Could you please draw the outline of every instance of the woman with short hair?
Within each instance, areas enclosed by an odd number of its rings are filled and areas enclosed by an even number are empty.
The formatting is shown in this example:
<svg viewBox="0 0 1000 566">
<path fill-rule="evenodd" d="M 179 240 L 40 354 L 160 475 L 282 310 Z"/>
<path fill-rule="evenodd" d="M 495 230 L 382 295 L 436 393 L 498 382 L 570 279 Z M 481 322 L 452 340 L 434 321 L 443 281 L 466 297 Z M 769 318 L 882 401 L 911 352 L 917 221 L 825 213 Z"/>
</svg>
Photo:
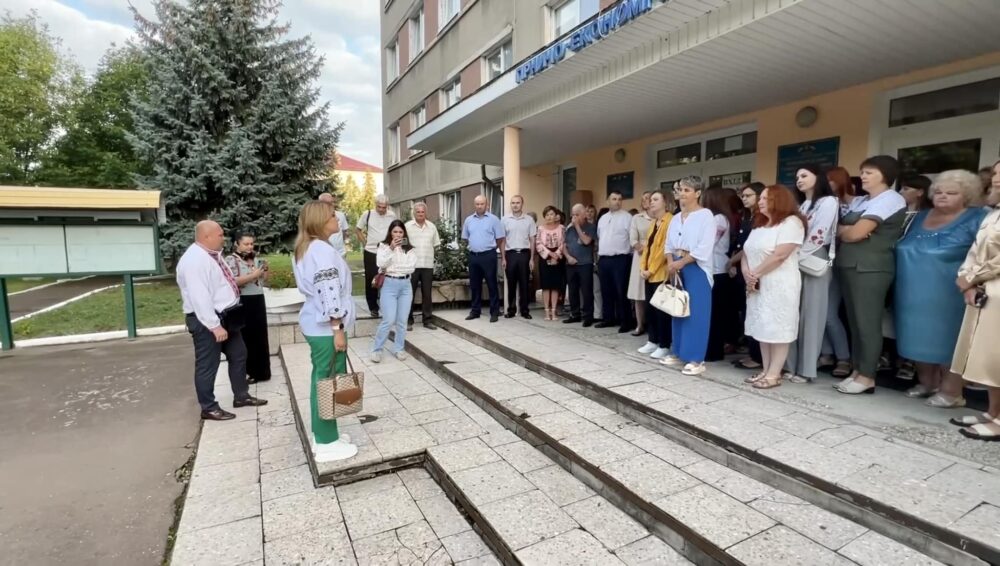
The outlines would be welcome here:
<svg viewBox="0 0 1000 566">
<path fill-rule="evenodd" d="M 671 317 L 667 314 L 652 306 L 651 300 L 656 290 L 666 279 L 666 257 L 662 251 L 665 245 L 668 228 L 673 216 L 670 212 L 673 208 L 672 196 L 668 197 L 664 192 L 657 190 L 651 193 L 648 211 L 653 221 L 647 232 L 642 253 L 640 257 L 640 276 L 645 283 L 648 342 L 638 349 L 638 353 L 650 355 L 652 359 L 662 359 L 668 355 L 672 340 Z"/>
<path fill-rule="evenodd" d="M 557 309 L 559 305 L 560 292 L 565 286 L 564 266 L 565 250 L 565 227 L 560 221 L 559 212 L 554 206 L 550 205 L 544 208 L 542 215 L 544 222 L 537 227 L 536 249 L 540 259 L 539 272 L 544 305 L 546 312 L 544 320 L 553 321 L 557 319 Z"/>
<path fill-rule="evenodd" d="M 413 295 L 412 285 L 410 279 L 416 267 L 417 254 L 409 242 L 404 223 L 397 218 L 390 223 L 385 239 L 379 244 L 376 254 L 376 263 L 380 272 L 384 274 L 383 284 L 379 290 L 379 299 L 381 319 L 374 338 L 371 355 L 371 360 L 376 363 L 381 361 L 383 348 L 388 338 L 389 331 L 395 329 L 393 355 L 400 360 L 405 359 L 406 320 L 411 306 Z"/>
<path fill-rule="evenodd" d="M 255 253 L 255 237 L 246 230 L 233 233 L 233 253 L 226 258 L 226 263 L 232 272 L 240 291 L 240 301 L 245 317 L 245 324 L 242 333 L 247 350 L 247 381 L 251 384 L 271 379 L 270 354 L 268 335 L 266 306 L 263 287 L 267 279 L 268 269 L 267 263 Z"/>
</svg>

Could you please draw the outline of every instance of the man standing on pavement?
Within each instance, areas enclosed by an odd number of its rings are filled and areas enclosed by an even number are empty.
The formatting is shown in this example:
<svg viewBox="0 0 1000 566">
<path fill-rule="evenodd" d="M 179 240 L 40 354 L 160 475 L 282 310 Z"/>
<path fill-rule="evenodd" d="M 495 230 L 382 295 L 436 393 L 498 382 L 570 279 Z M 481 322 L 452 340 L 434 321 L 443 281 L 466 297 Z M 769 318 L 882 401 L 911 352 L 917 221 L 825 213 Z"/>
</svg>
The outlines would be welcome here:
<svg viewBox="0 0 1000 566">
<path fill-rule="evenodd" d="M 603 328 L 619 325 L 619 333 L 629 332 L 633 327 L 631 311 L 626 294 L 632 256 L 632 249 L 629 238 L 629 232 L 631 225 L 631 216 L 627 211 L 622 209 L 622 194 L 617 191 L 611 191 L 608 196 L 608 212 L 601 217 L 597 225 L 598 247 L 598 266 L 603 303 L 603 320 L 594 327 Z"/>
<path fill-rule="evenodd" d="M 415 252 L 417 258 L 415 271 L 411 277 L 413 296 L 416 297 L 417 287 L 421 288 L 422 325 L 426 328 L 432 330 L 436 328 L 431 321 L 432 311 L 432 288 L 435 250 L 441 243 L 438 231 L 435 225 L 426 219 L 427 208 L 425 203 L 420 202 L 413 204 L 413 219 L 405 223 L 405 229 L 409 239 L 409 244 Z M 412 330 L 414 301 L 411 306 L 407 323 L 408 330 Z"/>
<path fill-rule="evenodd" d="M 347 218 L 344 212 L 337 210 L 337 198 L 330 193 L 322 193 L 318 198 L 319 201 L 328 203 L 332 205 L 339 224 L 343 228 L 336 233 L 331 235 L 329 241 L 332 246 L 340 253 L 341 257 L 346 257 L 347 253 L 346 246 L 346 240 L 349 235 L 349 230 L 346 230 L 349 226 Z"/>
<path fill-rule="evenodd" d="M 486 196 L 480 195 L 474 199 L 475 213 L 466 218 L 462 230 L 462 238 L 468 242 L 469 250 L 469 267 L 471 294 L 471 308 L 466 320 L 478 319 L 481 313 L 482 291 L 482 283 L 485 276 L 490 302 L 490 322 L 495 322 L 499 319 L 500 303 L 497 276 L 497 248 L 504 258 L 505 234 L 501 220 L 487 210 Z"/>
<path fill-rule="evenodd" d="M 367 211 L 359 217 L 356 228 L 357 240 L 364 243 L 365 294 L 367 305 L 372 317 L 380 317 L 378 300 L 379 290 L 372 287 L 372 281 L 378 273 L 378 268 L 376 262 L 376 253 L 379 245 L 386 237 L 390 223 L 395 219 L 395 215 L 389 208 L 388 198 L 384 195 L 377 195 L 375 209 Z"/>
<path fill-rule="evenodd" d="M 506 235 L 504 260 L 507 289 L 506 311 L 505 318 L 513 318 L 518 309 L 524 319 L 532 319 L 528 307 L 529 279 L 534 266 L 533 255 L 537 230 L 535 221 L 523 211 L 523 197 L 515 194 L 510 201 L 511 212 L 501 220 Z"/>
<path fill-rule="evenodd" d="M 567 254 L 567 274 L 571 316 L 563 321 L 564 324 L 583 322 L 583 327 L 591 327 L 594 323 L 593 260 L 594 242 L 596 238 L 596 227 L 588 221 L 586 207 L 580 203 L 572 207 L 570 224 L 565 233 L 565 242 Z"/>
<path fill-rule="evenodd" d="M 195 243 L 187 249 L 177 264 L 176 277 L 181 296 L 186 326 L 193 339 L 195 354 L 195 389 L 201 409 L 201 418 L 207 420 L 227 420 L 235 418 L 234 414 L 223 410 L 215 399 L 214 388 L 222 352 L 226 354 L 229 376 L 234 397 L 234 408 L 265 405 L 268 401 L 250 396 L 246 369 L 247 351 L 240 331 L 243 325 L 238 286 L 233 275 L 221 255 L 225 239 L 222 228 L 215 221 L 205 220 L 196 225 Z"/>
</svg>

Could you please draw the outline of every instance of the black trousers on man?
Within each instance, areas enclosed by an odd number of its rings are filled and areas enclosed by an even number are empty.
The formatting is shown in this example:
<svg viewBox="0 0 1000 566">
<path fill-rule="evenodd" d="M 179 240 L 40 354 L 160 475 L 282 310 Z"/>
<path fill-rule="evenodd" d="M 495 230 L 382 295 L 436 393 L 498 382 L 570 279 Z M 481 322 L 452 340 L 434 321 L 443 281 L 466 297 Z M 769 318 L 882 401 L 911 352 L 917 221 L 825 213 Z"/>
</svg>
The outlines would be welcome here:
<svg viewBox="0 0 1000 566">
<path fill-rule="evenodd" d="M 421 291 L 422 323 L 425 325 L 429 322 L 432 315 L 432 294 L 433 268 L 416 268 L 411 278 L 414 299 L 415 298 L 419 287 Z M 415 306 L 415 300 L 411 302 L 411 307 L 407 323 L 412 325 L 414 320 L 413 313 Z"/>
<path fill-rule="evenodd" d="M 497 278 L 497 255 L 495 249 L 483 252 L 469 252 L 469 267 L 471 294 L 471 302 L 470 315 L 481 315 L 482 291 L 482 284 L 485 277 L 489 298 L 490 314 L 498 316 L 500 312 L 500 301 Z"/>
<path fill-rule="evenodd" d="M 372 282 L 378 272 L 378 267 L 376 261 L 376 254 L 365 250 L 363 254 L 365 277 L 365 295 L 368 308 L 371 314 L 377 317 L 379 314 L 379 290 L 372 287 Z"/>
<path fill-rule="evenodd" d="M 572 318 L 579 318 L 586 322 L 593 322 L 594 316 L 593 264 L 566 265 L 569 293 L 570 310 Z"/>
<path fill-rule="evenodd" d="M 505 251 L 507 264 L 505 274 L 507 281 L 507 290 L 506 311 L 512 317 L 519 310 L 522 315 L 529 314 L 528 306 L 529 292 L 529 282 L 530 272 L 529 265 L 532 254 L 530 249 L 523 250 L 509 250 Z"/>
<path fill-rule="evenodd" d="M 602 299 L 603 322 L 608 323 L 619 324 L 622 329 L 631 329 L 634 325 L 631 306 L 627 296 L 627 289 L 631 266 L 632 254 L 622 254 L 620 255 L 600 256 L 598 265 Z"/>
<path fill-rule="evenodd" d="M 247 351 L 240 330 L 229 331 L 227 340 L 221 343 L 217 342 L 213 333 L 199 321 L 194 314 L 187 314 L 185 320 L 186 326 L 193 339 L 195 354 L 195 369 L 194 378 L 197 397 L 202 410 L 206 412 L 218 409 L 219 405 L 214 396 L 214 389 L 216 377 L 220 364 L 221 352 L 226 354 L 229 376 L 235 400 L 249 398 L 249 388 L 247 380 Z"/>
</svg>

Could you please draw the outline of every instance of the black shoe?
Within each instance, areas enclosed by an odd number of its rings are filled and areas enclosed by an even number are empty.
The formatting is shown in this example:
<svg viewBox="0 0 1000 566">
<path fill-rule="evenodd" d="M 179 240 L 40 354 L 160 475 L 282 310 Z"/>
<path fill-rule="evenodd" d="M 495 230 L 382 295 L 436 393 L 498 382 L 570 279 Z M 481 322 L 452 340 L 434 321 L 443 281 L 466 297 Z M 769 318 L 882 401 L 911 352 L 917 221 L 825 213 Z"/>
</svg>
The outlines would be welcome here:
<svg viewBox="0 0 1000 566">
<path fill-rule="evenodd" d="M 531 314 L 526 312 L 521 315 L 524 319 L 530 320 L 533 318 Z"/>
<path fill-rule="evenodd" d="M 407 331 L 412 331 L 413 329 L 413 324 L 412 322 L 408 322 L 406 327 Z"/>
<path fill-rule="evenodd" d="M 497 322 L 499 319 L 499 315 L 497 314 L 491 314 L 490 318 L 490 322 L 493 323 Z"/>
<path fill-rule="evenodd" d="M 512 312 L 508 312 L 504 314 L 504 318 L 508 318 L 506 319 L 513 318 L 515 315 L 516 314 Z"/>
<path fill-rule="evenodd" d="M 209 411 L 201 411 L 201 419 L 206 420 L 211 420 L 222 421 L 234 419 L 237 416 L 220 408 Z"/>
<path fill-rule="evenodd" d="M 631 326 L 623 326 L 619 328 L 618 333 L 625 333 L 630 332 L 635 328 Z"/>
<path fill-rule="evenodd" d="M 481 316 L 479 314 L 475 314 L 471 313 L 464 319 L 467 320 L 472 320 L 477 319 Z"/>
<path fill-rule="evenodd" d="M 608 328 L 616 326 L 616 325 L 617 324 L 612 321 L 606 321 L 602 320 L 602 321 L 594 325 L 596 329 L 597 328 Z"/>
<path fill-rule="evenodd" d="M 372 310 L 371 312 L 371 316 L 374 318 L 380 318 L 380 312 L 377 310 Z"/>
<path fill-rule="evenodd" d="M 267 400 L 251 397 L 253 396 L 249 396 L 243 399 L 234 400 L 233 404 L 234 408 L 239 408 L 249 406 L 262 406 L 267 404 L 269 402 Z"/>
<path fill-rule="evenodd" d="M 581 322 L 582 319 L 579 317 L 575 317 L 571 316 L 571 317 L 564 320 L 563 321 L 564 324 L 568 324 Z"/>
<path fill-rule="evenodd" d="M 594 325 L 594 321 L 592 320 L 584 320 L 582 326 L 586 328 L 586 327 L 590 327 Z"/>
<path fill-rule="evenodd" d="M 431 322 L 427 322 L 423 323 L 423 328 L 430 330 L 435 330 L 438 328 Z"/>
</svg>

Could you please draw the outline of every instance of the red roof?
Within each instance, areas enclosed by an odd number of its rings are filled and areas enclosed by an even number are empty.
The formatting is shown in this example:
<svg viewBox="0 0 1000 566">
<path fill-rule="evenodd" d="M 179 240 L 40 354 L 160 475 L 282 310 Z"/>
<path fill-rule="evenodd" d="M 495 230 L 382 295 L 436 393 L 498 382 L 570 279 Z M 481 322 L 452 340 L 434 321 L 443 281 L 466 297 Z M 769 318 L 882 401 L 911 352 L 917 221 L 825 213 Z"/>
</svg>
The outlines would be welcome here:
<svg viewBox="0 0 1000 566">
<path fill-rule="evenodd" d="M 381 168 L 341 154 L 337 154 L 336 157 L 337 162 L 334 169 L 338 171 L 355 172 L 364 172 L 381 173 L 383 172 Z"/>
</svg>

